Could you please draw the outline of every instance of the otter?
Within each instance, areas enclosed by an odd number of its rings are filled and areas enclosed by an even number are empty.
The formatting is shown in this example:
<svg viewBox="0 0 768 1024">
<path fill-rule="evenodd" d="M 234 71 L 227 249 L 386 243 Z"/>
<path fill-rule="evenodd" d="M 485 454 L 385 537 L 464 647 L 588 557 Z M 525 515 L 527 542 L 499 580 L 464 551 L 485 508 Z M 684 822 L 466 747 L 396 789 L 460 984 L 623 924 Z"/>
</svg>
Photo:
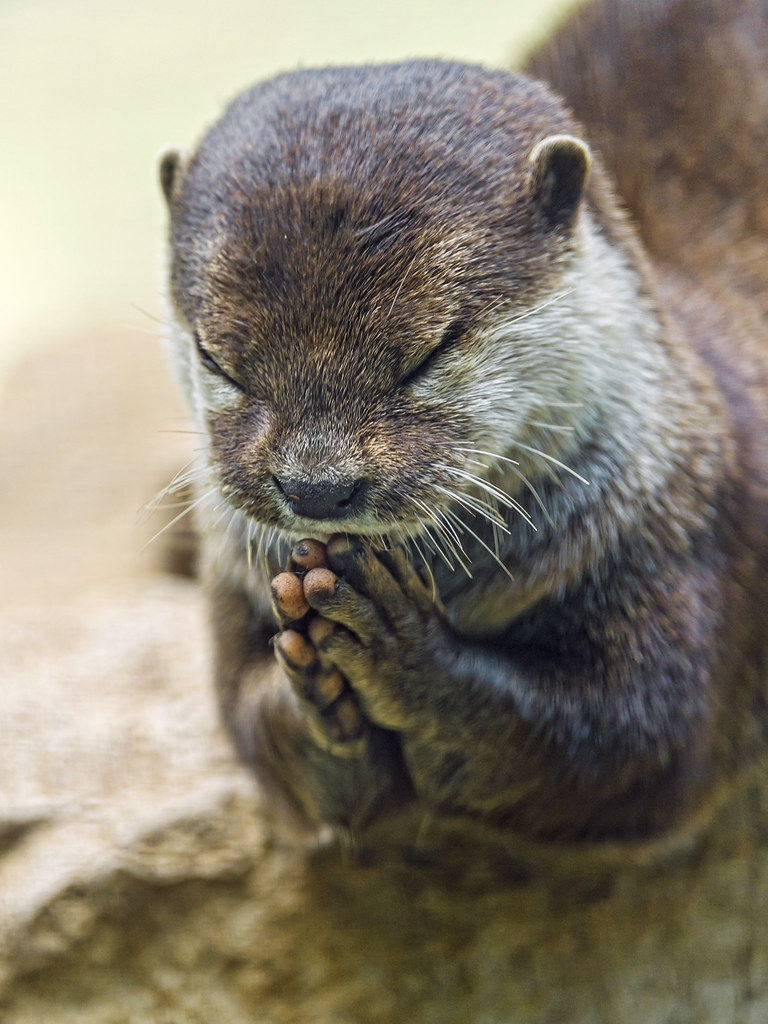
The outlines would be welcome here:
<svg viewBox="0 0 768 1024">
<path fill-rule="evenodd" d="M 238 751 L 286 811 L 311 825 L 358 830 L 387 810 L 413 802 L 543 841 L 649 840 L 694 821 L 728 779 L 765 750 L 768 524 L 768 234 L 766 70 L 748 55 L 768 51 L 768 14 L 758 0 L 606 0 L 579 10 L 529 61 L 530 75 L 436 60 L 298 71 L 258 84 L 235 99 L 189 158 L 170 150 L 159 172 L 170 212 L 169 348 L 203 446 L 194 474 L 201 571 L 210 606 L 218 703 Z"/>
</svg>

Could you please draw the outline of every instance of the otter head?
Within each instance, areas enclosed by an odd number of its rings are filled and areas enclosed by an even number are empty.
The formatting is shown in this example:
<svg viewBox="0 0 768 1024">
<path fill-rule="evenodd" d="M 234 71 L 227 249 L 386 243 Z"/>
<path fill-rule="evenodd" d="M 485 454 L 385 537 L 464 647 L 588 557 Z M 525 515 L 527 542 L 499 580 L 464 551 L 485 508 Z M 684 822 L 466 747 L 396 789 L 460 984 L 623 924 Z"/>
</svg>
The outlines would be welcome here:
<svg viewBox="0 0 768 1024">
<path fill-rule="evenodd" d="M 378 535 L 414 533 L 444 520 L 448 508 L 479 510 L 490 503 L 485 483 L 490 463 L 507 455 L 510 441 L 525 443 L 546 406 L 569 406 L 579 358 L 563 367 L 562 342 L 546 317 L 578 259 L 577 229 L 590 156 L 565 110 L 545 89 L 528 79 L 435 61 L 380 67 L 297 72 L 257 86 L 234 101 L 189 161 L 172 152 L 161 161 L 161 180 L 171 213 L 171 297 L 176 364 L 199 427 L 206 434 L 211 477 L 226 501 L 258 523 L 272 524 L 291 534 L 321 536 L 339 531 Z M 537 353 L 533 374 L 530 338 L 535 336 Z"/>
</svg>

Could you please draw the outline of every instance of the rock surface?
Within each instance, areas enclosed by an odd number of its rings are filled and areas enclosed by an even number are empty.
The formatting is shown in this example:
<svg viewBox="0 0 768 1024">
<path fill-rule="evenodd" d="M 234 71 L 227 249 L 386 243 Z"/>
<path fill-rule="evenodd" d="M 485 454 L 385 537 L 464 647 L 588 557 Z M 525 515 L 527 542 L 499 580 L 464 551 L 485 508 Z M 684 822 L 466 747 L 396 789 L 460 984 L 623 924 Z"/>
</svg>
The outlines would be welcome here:
<svg viewBox="0 0 768 1024">
<path fill-rule="evenodd" d="M 35 357 L 10 383 L 0 418 L 0 472 L 5 485 L 0 517 L 0 676 L 3 699 L 0 738 L 0 1016 L 4 1024 L 176 1024 L 213 1021 L 229 1024 L 383 1024 L 406 1021 L 440 1024 L 764 1024 L 768 1019 L 768 790 L 764 767 L 730 797 L 709 829 L 677 850 L 588 854 L 536 849 L 491 835 L 470 834 L 462 822 L 425 823 L 408 817 L 381 823 L 352 859 L 328 842 L 304 848 L 273 836 L 250 778 L 234 761 L 212 704 L 204 610 L 193 582 L 161 573 L 162 545 L 143 557 L 135 513 L 186 459 L 194 438 L 177 433 L 181 414 L 157 351 L 128 337 L 83 339 Z"/>
</svg>

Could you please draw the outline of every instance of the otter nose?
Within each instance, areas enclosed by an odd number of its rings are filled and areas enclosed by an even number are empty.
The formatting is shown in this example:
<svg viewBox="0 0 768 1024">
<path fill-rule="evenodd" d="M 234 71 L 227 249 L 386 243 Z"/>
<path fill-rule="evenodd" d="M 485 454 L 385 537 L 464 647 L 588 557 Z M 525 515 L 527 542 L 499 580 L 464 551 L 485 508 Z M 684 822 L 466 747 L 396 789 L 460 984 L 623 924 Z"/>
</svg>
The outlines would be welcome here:
<svg viewBox="0 0 768 1024">
<path fill-rule="evenodd" d="M 296 515 L 319 520 L 333 520 L 343 518 L 351 514 L 364 488 L 364 480 L 346 481 L 322 481 L 311 482 L 299 479 L 281 479 L 273 477 L 274 483 L 285 499 L 291 511 Z"/>
</svg>

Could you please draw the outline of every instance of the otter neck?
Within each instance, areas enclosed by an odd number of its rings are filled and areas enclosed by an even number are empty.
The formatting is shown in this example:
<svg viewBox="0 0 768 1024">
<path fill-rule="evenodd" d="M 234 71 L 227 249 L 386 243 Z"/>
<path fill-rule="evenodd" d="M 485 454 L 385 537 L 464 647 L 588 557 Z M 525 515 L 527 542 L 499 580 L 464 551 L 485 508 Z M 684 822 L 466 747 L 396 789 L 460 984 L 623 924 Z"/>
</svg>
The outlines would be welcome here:
<svg viewBox="0 0 768 1024">
<path fill-rule="evenodd" d="M 670 329 L 651 294 L 644 267 L 637 266 L 630 251 L 609 241 L 585 210 L 576 234 L 574 257 L 550 293 L 530 313 L 506 318 L 492 327 L 493 341 L 503 352 L 500 363 L 514 366 L 515 381 L 504 396 L 496 388 L 497 410 L 487 448 L 519 463 L 501 475 L 516 497 L 530 489 L 527 485 L 556 476 L 566 485 L 569 494 L 598 485 L 606 474 L 622 478 L 622 490 L 635 488 L 639 497 L 647 497 L 663 486 L 670 468 L 666 454 L 670 419 L 691 417 L 692 398 L 682 383 L 672 388 L 678 354 Z"/>
</svg>

